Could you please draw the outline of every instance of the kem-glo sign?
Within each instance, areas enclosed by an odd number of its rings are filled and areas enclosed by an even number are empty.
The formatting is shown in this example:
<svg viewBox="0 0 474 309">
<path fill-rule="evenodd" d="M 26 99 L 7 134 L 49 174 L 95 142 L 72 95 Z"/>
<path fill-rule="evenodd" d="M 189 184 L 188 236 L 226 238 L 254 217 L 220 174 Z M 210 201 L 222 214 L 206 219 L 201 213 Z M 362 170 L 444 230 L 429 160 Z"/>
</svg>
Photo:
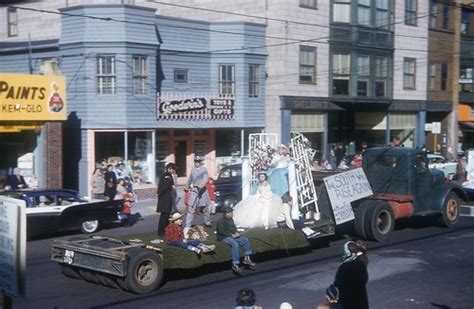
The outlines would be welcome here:
<svg viewBox="0 0 474 309">
<path fill-rule="evenodd" d="M 65 80 L 63 76 L 50 76 L 38 75 L 16 74 L 8 74 L 0 73 L 0 121 L 51 121 L 66 120 L 67 116 L 66 109 L 66 99 Z"/>
</svg>

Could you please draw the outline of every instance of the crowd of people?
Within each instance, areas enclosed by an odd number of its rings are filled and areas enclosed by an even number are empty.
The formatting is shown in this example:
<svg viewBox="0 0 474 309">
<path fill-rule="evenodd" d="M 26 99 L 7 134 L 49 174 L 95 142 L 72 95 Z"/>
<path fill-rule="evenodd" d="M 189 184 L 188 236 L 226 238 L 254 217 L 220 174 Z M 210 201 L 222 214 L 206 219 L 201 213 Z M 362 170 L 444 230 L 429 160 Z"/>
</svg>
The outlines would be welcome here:
<svg viewBox="0 0 474 309">
<path fill-rule="evenodd" d="M 130 169 L 129 171 L 123 162 L 118 162 L 115 166 L 111 164 L 108 164 L 105 171 L 98 167 L 93 171 L 91 182 L 91 188 L 92 198 L 97 199 L 104 199 L 108 200 L 132 198 L 133 194 L 133 182 Z"/>
</svg>

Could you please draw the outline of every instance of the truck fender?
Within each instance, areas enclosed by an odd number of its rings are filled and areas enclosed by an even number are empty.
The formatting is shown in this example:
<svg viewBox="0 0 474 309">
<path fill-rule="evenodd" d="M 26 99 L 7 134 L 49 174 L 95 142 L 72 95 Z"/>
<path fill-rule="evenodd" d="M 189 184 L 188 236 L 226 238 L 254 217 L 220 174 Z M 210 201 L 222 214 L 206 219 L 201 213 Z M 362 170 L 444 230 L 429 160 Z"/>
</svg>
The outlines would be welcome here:
<svg viewBox="0 0 474 309">
<path fill-rule="evenodd" d="M 441 211 L 443 206 L 446 202 L 448 195 L 452 192 L 456 193 L 459 197 L 461 199 L 465 202 L 469 201 L 467 195 L 464 191 L 460 185 L 453 182 L 451 182 L 439 187 L 435 190 L 435 193 L 432 199 L 432 203 L 431 204 L 433 208 L 432 209 L 437 211 Z"/>
</svg>

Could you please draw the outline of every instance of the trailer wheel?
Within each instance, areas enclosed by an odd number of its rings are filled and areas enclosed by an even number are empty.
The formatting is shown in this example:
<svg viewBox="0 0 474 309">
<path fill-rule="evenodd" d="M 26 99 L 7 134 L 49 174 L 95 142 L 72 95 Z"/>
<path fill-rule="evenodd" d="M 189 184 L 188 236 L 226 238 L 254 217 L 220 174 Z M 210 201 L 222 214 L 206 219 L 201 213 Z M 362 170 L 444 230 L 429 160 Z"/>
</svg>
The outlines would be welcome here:
<svg viewBox="0 0 474 309">
<path fill-rule="evenodd" d="M 395 220 L 392 208 L 391 208 L 387 202 L 377 201 L 375 205 L 369 210 L 367 214 L 366 231 L 368 238 L 379 242 L 383 242 L 389 239 L 394 228 Z"/>
<path fill-rule="evenodd" d="M 361 202 L 359 206 L 356 208 L 355 213 L 354 228 L 356 235 L 360 238 L 366 240 L 367 238 L 366 227 L 367 221 L 368 223 L 367 217 L 370 209 L 375 206 L 373 202 L 374 201 L 368 200 Z"/>
<path fill-rule="evenodd" d="M 83 269 L 79 269 L 78 271 L 82 279 L 86 281 L 91 283 L 100 284 L 100 283 L 95 275 L 95 274 L 88 270 Z"/>
<path fill-rule="evenodd" d="M 91 221 L 86 221 L 82 222 L 81 227 L 81 232 L 85 234 L 90 234 L 98 231 L 100 226 L 100 224 L 98 220 L 89 220 Z"/>
<path fill-rule="evenodd" d="M 456 193 L 452 192 L 448 194 L 448 196 L 444 205 L 443 204 L 442 213 L 440 219 L 440 223 L 444 226 L 450 228 L 455 226 L 459 220 L 460 216 L 460 201 L 459 197 Z"/>
<path fill-rule="evenodd" d="M 159 285 L 163 277 L 163 268 L 161 258 L 158 254 L 152 251 L 140 248 L 128 251 L 129 259 L 127 273 L 125 280 L 126 287 L 130 291 L 137 294 L 145 294 L 154 291 Z"/>
<path fill-rule="evenodd" d="M 77 270 L 70 266 L 65 265 L 61 265 L 61 273 L 67 277 L 75 279 L 81 279 L 81 277 Z"/>
</svg>

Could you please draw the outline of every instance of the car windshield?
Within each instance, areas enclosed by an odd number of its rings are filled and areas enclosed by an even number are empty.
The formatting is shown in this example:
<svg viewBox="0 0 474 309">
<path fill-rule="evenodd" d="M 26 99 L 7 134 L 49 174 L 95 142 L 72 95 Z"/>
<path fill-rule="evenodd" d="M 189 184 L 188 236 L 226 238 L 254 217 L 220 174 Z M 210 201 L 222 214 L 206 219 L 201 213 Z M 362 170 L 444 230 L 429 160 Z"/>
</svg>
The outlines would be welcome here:
<svg viewBox="0 0 474 309">
<path fill-rule="evenodd" d="M 241 169 L 234 167 L 224 167 L 220 172 L 218 178 L 222 179 L 222 178 L 241 177 Z"/>
</svg>

